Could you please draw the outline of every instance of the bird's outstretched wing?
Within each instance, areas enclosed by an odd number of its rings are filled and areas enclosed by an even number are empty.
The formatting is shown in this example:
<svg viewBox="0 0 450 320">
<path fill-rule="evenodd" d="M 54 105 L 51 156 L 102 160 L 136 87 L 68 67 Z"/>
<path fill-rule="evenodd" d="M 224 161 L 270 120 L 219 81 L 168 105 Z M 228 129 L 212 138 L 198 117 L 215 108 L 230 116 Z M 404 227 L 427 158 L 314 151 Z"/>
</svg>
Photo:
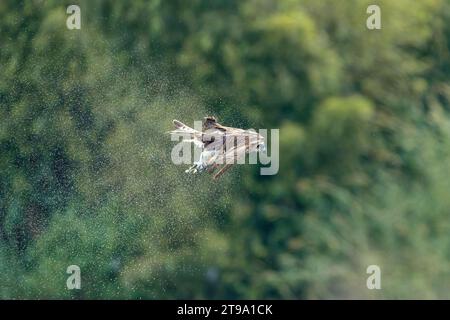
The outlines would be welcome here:
<svg viewBox="0 0 450 320">
<path fill-rule="evenodd" d="M 193 173 L 200 172 L 204 170 L 212 174 L 218 168 L 223 165 L 214 176 L 214 180 L 218 178 L 234 164 L 239 163 L 248 153 L 261 151 L 260 145 L 264 147 L 264 137 L 253 130 L 247 130 L 236 128 L 222 126 L 216 122 L 215 118 L 209 117 L 204 121 L 202 131 L 194 129 L 177 120 L 173 120 L 175 129 L 169 132 L 173 136 L 182 137 L 184 142 L 191 142 L 202 149 L 200 157 L 186 172 Z"/>
<path fill-rule="evenodd" d="M 217 179 L 231 167 L 232 165 L 237 163 L 244 158 L 247 153 L 258 151 L 258 146 L 264 143 L 264 137 L 256 132 L 247 130 L 237 129 L 232 128 L 232 130 L 227 132 L 227 137 L 231 136 L 235 138 L 234 143 L 230 148 L 224 148 L 223 156 L 221 156 L 221 163 L 225 163 L 214 176 L 213 178 Z"/>
<path fill-rule="evenodd" d="M 205 145 L 204 144 L 202 140 L 202 132 L 194 129 L 177 120 L 173 120 L 173 123 L 175 127 L 175 129 L 169 132 L 172 136 L 183 137 L 183 141 L 186 142 L 191 142 L 195 144 L 197 146 L 201 148 Z"/>
<path fill-rule="evenodd" d="M 213 177 L 214 180 L 218 179 L 221 175 L 227 171 L 232 165 L 233 164 L 225 164 Z"/>
</svg>

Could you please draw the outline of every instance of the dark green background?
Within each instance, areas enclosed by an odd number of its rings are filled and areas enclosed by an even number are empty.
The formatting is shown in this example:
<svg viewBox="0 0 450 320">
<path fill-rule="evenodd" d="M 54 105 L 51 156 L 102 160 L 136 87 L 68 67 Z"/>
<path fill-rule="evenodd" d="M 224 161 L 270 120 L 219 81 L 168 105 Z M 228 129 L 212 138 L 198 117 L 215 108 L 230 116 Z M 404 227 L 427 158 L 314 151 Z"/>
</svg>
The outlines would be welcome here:
<svg viewBox="0 0 450 320">
<path fill-rule="evenodd" d="M 334 298 L 450 298 L 450 2 L 446 0 L 344 1 L 322 0 L 226 0 L 76 1 L 0 0 L 0 298 L 8 298 Z M 225 125 L 249 128 L 280 128 L 280 172 L 274 176 L 259 176 L 259 165 L 236 166 L 217 183 L 207 175 L 184 175 L 185 166 L 175 166 L 170 160 L 171 141 L 167 133 L 174 118 L 190 124 L 206 115 L 215 115 Z M 81 266 L 82 290 L 66 290 L 66 267 L 73 264 Z M 383 29 L 370 31 L 366 27 L 368 4 L 380 5 Z M 81 30 L 66 29 L 66 7 L 77 3 L 81 9 Z M 366 268 L 375 263 L 382 271 L 382 290 L 368 290 Z"/>
</svg>

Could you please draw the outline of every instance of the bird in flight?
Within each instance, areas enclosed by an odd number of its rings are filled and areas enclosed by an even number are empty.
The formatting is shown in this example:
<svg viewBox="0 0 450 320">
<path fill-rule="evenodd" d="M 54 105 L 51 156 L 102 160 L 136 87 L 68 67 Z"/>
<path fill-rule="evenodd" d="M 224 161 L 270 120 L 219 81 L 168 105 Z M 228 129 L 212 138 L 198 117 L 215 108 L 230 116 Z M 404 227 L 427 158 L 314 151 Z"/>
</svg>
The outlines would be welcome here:
<svg viewBox="0 0 450 320">
<path fill-rule="evenodd" d="M 202 127 L 201 131 L 192 128 L 177 120 L 173 120 L 175 129 L 169 132 L 172 135 L 183 137 L 183 142 L 188 142 L 193 144 L 201 149 L 200 157 L 190 168 L 185 171 L 187 173 L 194 173 L 205 171 L 212 174 L 217 169 L 219 170 L 214 174 L 213 179 L 217 179 L 224 173 L 234 164 L 239 161 L 245 160 L 245 155 L 252 152 L 265 152 L 265 146 L 264 137 L 255 131 L 223 126 L 217 122 L 215 117 L 209 116 L 203 118 Z"/>
</svg>

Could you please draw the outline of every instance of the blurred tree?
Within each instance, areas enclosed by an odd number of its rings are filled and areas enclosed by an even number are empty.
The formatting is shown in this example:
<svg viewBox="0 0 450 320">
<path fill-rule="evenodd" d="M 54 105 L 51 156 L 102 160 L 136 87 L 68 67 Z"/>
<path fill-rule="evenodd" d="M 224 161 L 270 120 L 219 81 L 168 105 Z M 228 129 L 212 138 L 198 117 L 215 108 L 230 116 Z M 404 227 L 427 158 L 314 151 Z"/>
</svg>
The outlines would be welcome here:
<svg viewBox="0 0 450 320">
<path fill-rule="evenodd" d="M 0 298 L 448 298 L 450 251 L 448 204 L 450 149 L 449 86 L 450 2 L 443 0 L 406 1 L 375 1 L 382 9 L 382 30 L 368 31 L 365 24 L 368 0 L 334 1 L 264 0 L 230 1 L 134 1 L 128 4 L 110 1 L 4 1 L 0 3 L 0 228 Z M 173 117 L 190 123 L 211 112 L 223 122 L 232 125 L 257 128 L 280 128 L 280 173 L 275 176 L 259 176 L 256 167 L 240 166 L 218 183 L 205 176 L 187 176 L 169 160 L 171 141 L 165 134 Z M 382 291 L 369 291 L 366 287 L 366 267 L 372 263 L 382 267 Z M 66 268 L 73 263 L 81 267 L 82 291 L 70 291 L 65 288 Z M 66 30 L 66 5 L 79 4 L 82 12 L 82 30 Z"/>
</svg>

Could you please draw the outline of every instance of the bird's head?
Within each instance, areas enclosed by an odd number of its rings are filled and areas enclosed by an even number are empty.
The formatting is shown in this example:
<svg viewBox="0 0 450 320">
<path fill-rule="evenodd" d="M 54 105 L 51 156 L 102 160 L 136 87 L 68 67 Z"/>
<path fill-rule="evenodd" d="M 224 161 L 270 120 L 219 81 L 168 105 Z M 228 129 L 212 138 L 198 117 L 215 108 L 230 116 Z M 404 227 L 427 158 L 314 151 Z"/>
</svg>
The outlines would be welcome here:
<svg viewBox="0 0 450 320">
<path fill-rule="evenodd" d="M 214 127 L 216 124 L 216 118 L 212 116 L 208 116 L 203 118 L 203 130 L 207 130 Z"/>
<path fill-rule="evenodd" d="M 203 118 L 205 124 L 206 123 L 213 123 L 217 122 L 216 118 L 213 116 L 207 116 Z"/>
<path fill-rule="evenodd" d="M 266 150 L 265 139 L 263 135 L 259 134 L 257 136 L 257 145 L 256 150 L 259 152 L 266 152 Z"/>
</svg>

